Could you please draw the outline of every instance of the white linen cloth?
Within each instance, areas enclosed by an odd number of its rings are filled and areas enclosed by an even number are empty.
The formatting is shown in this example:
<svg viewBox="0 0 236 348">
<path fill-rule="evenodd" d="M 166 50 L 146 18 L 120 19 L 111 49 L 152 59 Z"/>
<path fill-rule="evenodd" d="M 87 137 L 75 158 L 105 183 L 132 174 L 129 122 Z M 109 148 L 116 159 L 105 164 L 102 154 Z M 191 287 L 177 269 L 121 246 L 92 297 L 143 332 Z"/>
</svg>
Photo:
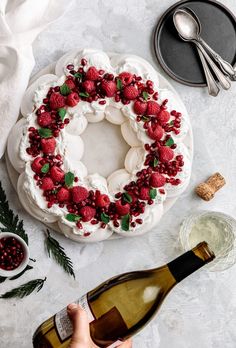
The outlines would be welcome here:
<svg viewBox="0 0 236 348">
<path fill-rule="evenodd" d="M 35 64 L 32 48 L 32 43 L 40 32 L 50 23 L 54 21 L 62 15 L 72 2 L 71 0 L 0 0 L 0 159 L 4 153 L 7 139 L 11 128 L 15 123 L 18 117 L 21 100 L 28 83 L 30 75 Z"/>
</svg>

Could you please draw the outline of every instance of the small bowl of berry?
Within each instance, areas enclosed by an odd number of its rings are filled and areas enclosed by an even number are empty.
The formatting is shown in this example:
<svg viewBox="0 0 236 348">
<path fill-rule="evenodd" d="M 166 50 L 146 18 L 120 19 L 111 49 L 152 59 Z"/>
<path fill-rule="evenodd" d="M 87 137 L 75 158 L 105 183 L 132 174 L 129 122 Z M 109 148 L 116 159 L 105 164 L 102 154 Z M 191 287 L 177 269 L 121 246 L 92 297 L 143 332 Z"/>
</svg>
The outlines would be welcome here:
<svg viewBox="0 0 236 348">
<path fill-rule="evenodd" d="M 17 235 L 9 232 L 2 232 L 0 235 L 0 276 L 5 277 L 11 277 L 16 275 L 23 271 L 27 265 L 29 261 L 29 249 L 27 245 L 23 239 Z"/>
</svg>

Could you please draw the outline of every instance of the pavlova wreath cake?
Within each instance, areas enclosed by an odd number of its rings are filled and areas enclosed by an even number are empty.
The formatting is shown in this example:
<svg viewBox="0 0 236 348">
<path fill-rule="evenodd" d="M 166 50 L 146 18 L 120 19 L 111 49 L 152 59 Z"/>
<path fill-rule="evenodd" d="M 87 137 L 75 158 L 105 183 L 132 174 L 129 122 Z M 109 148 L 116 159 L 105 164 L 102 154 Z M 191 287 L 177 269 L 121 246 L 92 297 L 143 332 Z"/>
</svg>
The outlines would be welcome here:
<svg viewBox="0 0 236 348">
<path fill-rule="evenodd" d="M 31 215 L 47 224 L 52 224 L 58 231 L 75 240 L 87 242 L 107 239 L 114 233 L 126 236 L 133 236 L 145 233 L 157 224 L 163 213 L 163 203 L 168 199 L 173 199 L 182 193 L 188 184 L 191 172 L 191 155 L 184 143 L 190 127 L 187 116 L 175 109 L 176 103 L 173 93 L 166 89 L 160 89 L 158 74 L 148 62 L 136 56 L 130 55 L 107 54 L 102 51 L 88 49 L 79 52 L 75 51 L 62 57 L 55 65 L 55 74 L 46 74 L 41 76 L 28 87 L 22 102 L 21 111 L 22 117 L 12 129 L 8 143 L 8 157 L 12 166 L 19 174 L 17 192 L 24 207 Z M 123 138 L 130 147 L 125 159 L 124 167 L 114 172 L 106 178 L 97 173 L 88 175 L 87 169 L 82 161 L 84 146 L 81 136 L 90 122 L 99 122 L 104 119 L 116 125 L 120 125 Z"/>
</svg>

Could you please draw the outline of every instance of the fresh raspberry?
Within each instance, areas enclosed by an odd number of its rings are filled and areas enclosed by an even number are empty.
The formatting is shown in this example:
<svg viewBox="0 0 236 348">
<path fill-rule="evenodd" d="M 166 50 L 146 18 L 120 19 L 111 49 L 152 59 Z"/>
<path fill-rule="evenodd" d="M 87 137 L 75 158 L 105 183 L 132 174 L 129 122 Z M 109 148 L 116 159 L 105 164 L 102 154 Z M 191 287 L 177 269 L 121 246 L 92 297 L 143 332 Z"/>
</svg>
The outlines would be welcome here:
<svg viewBox="0 0 236 348">
<path fill-rule="evenodd" d="M 151 139 L 156 140 L 161 140 L 161 137 L 162 139 L 164 133 L 163 129 L 160 125 L 156 124 L 153 125 L 148 127 L 147 132 L 148 135 Z"/>
<path fill-rule="evenodd" d="M 50 125 L 52 122 L 52 118 L 50 113 L 48 112 L 44 112 L 39 115 L 38 114 L 37 120 L 38 124 L 42 127 L 46 127 Z"/>
<path fill-rule="evenodd" d="M 153 101 L 148 101 L 147 104 L 146 115 L 156 115 L 158 114 L 160 110 L 160 106 L 157 102 Z"/>
<path fill-rule="evenodd" d="M 65 83 L 72 91 L 76 86 L 73 80 L 71 79 L 67 79 L 65 82 Z"/>
<path fill-rule="evenodd" d="M 42 138 L 41 140 L 41 144 L 42 150 L 44 154 L 53 154 L 55 150 L 56 145 L 56 141 L 55 138 L 51 137 L 52 138 Z"/>
<path fill-rule="evenodd" d="M 59 93 L 52 93 L 49 100 L 50 108 L 54 110 L 60 108 L 64 107 L 65 105 L 65 98 Z"/>
<path fill-rule="evenodd" d="M 99 76 L 99 73 L 97 69 L 95 69 L 97 68 L 93 66 L 91 67 L 90 67 L 86 73 L 86 80 L 89 80 L 94 81 L 98 80 Z"/>
<path fill-rule="evenodd" d="M 78 203 L 81 202 L 87 198 L 89 194 L 87 189 L 81 186 L 77 186 L 73 187 L 71 191 L 72 193 L 72 199 L 74 203 Z"/>
<path fill-rule="evenodd" d="M 101 82 L 101 88 L 107 97 L 113 97 L 117 89 L 116 83 L 114 81 L 110 81 L 104 80 Z"/>
<path fill-rule="evenodd" d="M 77 105 L 80 99 L 78 93 L 74 92 L 73 92 L 69 94 L 66 99 L 66 104 L 71 107 L 73 107 Z"/>
<path fill-rule="evenodd" d="M 119 74 L 119 77 L 121 81 L 123 86 L 129 85 L 132 82 L 133 78 L 133 74 L 132 74 L 128 72 L 121 72 L 123 73 Z"/>
<path fill-rule="evenodd" d="M 164 124 L 168 122 L 170 118 L 170 116 L 169 112 L 165 110 L 162 110 L 158 113 L 157 118 L 160 124 Z"/>
<path fill-rule="evenodd" d="M 45 178 L 42 178 L 42 184 L 40 186 L 41 189 L 44 190 L 52 190 L 54 188 L 54 184 L 51 178 L 47 177 L 43 177 Z"/>
<path fill-rule="evenodd" d="M 131 100 L 132 100 L 136 99 L 139 93 L 136 87 L 132 86 L 126 86 L 123 91 L 123 95 L 126 99 Z"/>
<path fill-rule="evenodd" d="M 62 203 L 65 202 L 69 201 L 70 199 L 70 191 L 66 188 L 62 187 L 58 190 L 57 194 L 57 198 L 58 202 Z"/>
<path fill-rule="evenodd" d="M 89 94 L 95 90 L 95 85 L 94 81 L 88 80 L 87 80 L 83 82 L 82 85 L 83 89 L 88 93 L 89 93 Z"/>
<path fill-rule="evenodd" d="M 145 102 L 141 102 L 143 101 L 136 100 L 134 103 L 133 109 L 134 107 L 134 112 L 138 115 L 144 115 L 146 111 L 147 107 L 147 103 Z"/>
<path fill-rule="evenodd" d="M 130 205 L 127 203 L 123 205 L 122 204 L 121 200 L 119 200 L 115 202 L 116 210 L 117 213 L 121 216 L 128 214 L 130 210 Z"/>
<path fill-rule="evenodd" d="M 101 207 L 105 207 L 109 206 L 110 202 L 110 200 L 108 196 L 109 195 L 103 194 L 99 194 L 96 198 L 96 202 L 95 200 L 96 206 Z"/>
<path fill-rule="evenodd" d="M 140 191 L 140 195 L 139 196 L 141 200 L 150 200 L 150 196 L 149 191 L 151 190 L 147 187 L 141 187 Z"/>
<path fill-rule="evenodd" d="M 81 215 L 82 219 L 82 221 L 86 222 L 92 220 L 90 219 L 94 218 L 95 214 L 96 214 L 96 210 L 93 208 L 89 206 L 84 206 L 86 207 L 82 207 L 79 211 L 79 215 Z"/>
<path fill-rule="evenodd" d="M 57 166 L 53 166 L 50 171 L 50 176 L 55 183 L 62 182 L 64 180 L 65 174 L 63 170 Z"/>
<path fill-rule="evenodd" d="M 158 173 L 153 173 L 150 178 L 150 185 L 153 187 L 160 187 L 164 186 L 165 182 L 166 182 L 166 178 L 162 175 Z"/>
<path fill-rule="evenodd" d="M 42 170 L 43 164 L 40 162 L 44 159 L 42 157 L 38 157 L 36 158 L 35 158 L 31 165 L 32 170 L 36 173 L 39 174 L 41 173 L 41 168 Z"/>
<path fill-rule="evenodd" d="M 170 147 L 166 146 L 161 146 L 158 151 L 159 151 L 159 155 L 160 161 L 166 163 L 172 160 L 174 156 L 174 152 L 173 151 Z"/>
</svg>

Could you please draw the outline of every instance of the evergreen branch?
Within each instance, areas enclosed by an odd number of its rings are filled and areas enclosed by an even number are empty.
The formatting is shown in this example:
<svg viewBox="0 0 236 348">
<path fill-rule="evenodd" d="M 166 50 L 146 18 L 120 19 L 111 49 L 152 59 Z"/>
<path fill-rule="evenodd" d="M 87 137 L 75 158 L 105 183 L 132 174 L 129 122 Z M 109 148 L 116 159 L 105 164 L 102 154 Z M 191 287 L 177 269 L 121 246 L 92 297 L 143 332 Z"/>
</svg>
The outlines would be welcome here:
<svg viewBox="0 0 236 348">
<path fill-rule="evenodd" d="M 24 229 L 23 222 L 23 221 L 19 219 L 18 214 L 14 215 L 13 211 L 10 209 L 6 196 L 5 191 L 3 190 L 1 182 L 0 183 L 0 223 L 5 227 L 0 227 L 0 232 L 11 232 L 16 234 L 20 236 L 28 245 L 28 237 Z"/>
<path fill-rule="evenodd" d="M 1 295 L 0 294 L 0 298 L 4 299 L 13 298 L 21 298 L 25 297 L 29 295 L 34 291 L 36 290 L 38 292 L 41 290 L 47 278 L 46 277 L 43 279 L 37 279 L 29 281 L 29 282 L 22 285 L 17 288 L 15 288 Z"/>
<path fill-rule="evenodd" d="M 65 253 L 65 252 L 64 248 L 60 245 L 58 241 L 51 236 L 49 230 L 47 230 L 47 236 L 45 242 L 45 244 L 49 257 L 52 255 L 55 260 L 64 270 L 67 273 L 75 278 L 75 276 L 73 268 L 73 264 L 71 260 Z"/>
</svg>

